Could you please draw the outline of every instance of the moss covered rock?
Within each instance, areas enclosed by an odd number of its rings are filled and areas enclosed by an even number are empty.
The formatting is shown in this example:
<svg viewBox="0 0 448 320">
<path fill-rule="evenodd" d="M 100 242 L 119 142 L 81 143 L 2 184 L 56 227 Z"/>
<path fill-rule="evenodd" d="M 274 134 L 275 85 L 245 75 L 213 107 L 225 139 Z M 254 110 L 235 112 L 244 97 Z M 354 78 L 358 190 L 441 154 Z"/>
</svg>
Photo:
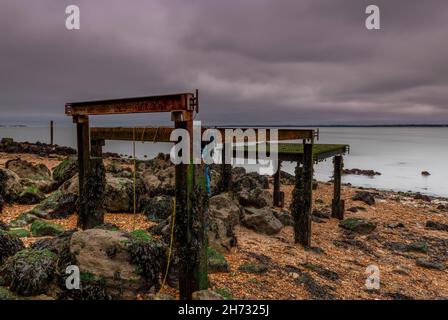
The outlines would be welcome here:
<svg viewBox="0 0 448 320">
<path fill-rule="evenodd" d="M 44 200 L 45 198 L 45 194 L 39 190 L 36 186 L 32 185 L 33 186 L 28 186 L 19 196 L 17 200 L 17 203 L 26 205 L 37 204 Z"/>
<path fill-rule="evenodd" d="M 21 238 L 29 237 L 31 232 L 25 229 L 19 228 L 13 228 L 6 232 L 10 235 L 15 236 Z"/>
<path fill-rule="evenodd" d="M 19 300 L 19 297 L 12 292 L 7 288 L 2 286 L 0 286 L 0 301 L 15 300 Z"/>
<path fill-rule="evenodd" d="M 209 273 L 228 272 L 230 272 L 230 267 L 228 263 L 223 255 L 212 248 L 209 247 L 207 250 L 208 260 L 208 269 Z"/>
<path fill-rule="evenodd" d="M 24 249 L 24 245 L 22 241 L 18 238 L 7 233 L 7 232 L 0 230 L 0 267 L 8 257 L 12 256 L 18 252 Z"/>
<path fill-rule="evenodd" d="M 265 264 L 259 263 L 244 263 L 238 267 L 238 271 L 246 273 L 259 274 L 261 274 L 267 272 L 268 268 Z"/>
<path fill-rule="evenodd" d="M 72 193 L 65 193 L 59 190 L 57 190 L 41 203 L 31 210 L 30 213 L 41 218 L 48 219 L 60 218 L 64 218 L 72 214 L 76 211 L 76 208 L 78 196 Z"/>
<path fill-rule="evenodd" d="M 78 170 L 78 162 L 76 156 L 70 156 L 64 160 L 57 166 L 53 169 L 52 174 L 53 179 L 57 186 L 61 185 L 66 181 L 70 180 L 71 178 L 77 174 Z"/>
<path fill-rule="evenodd" d="M 164 220 L 168 218 L 172 214 L 174 202 L 172 197 L 168 196 L 159 196 L 151 198 L 141 200 L 141 208 L 145 215 L 151 220 L 159 222 Z"/>
<path fill-rule="evenodd" d="M 50 222 L 38 219 L 33 222 L 30 229 L 31 232 L 34 237 L 52 236 L 56 236 L 61 234 L 64 232 L 64 228 L 61 226 L 57 224 Z"/>
<path fill-rule="evenodd" d="M 363 234 L 368 234 L 375 230 L 377 225 L 374 223 L 365 219 L 359 218 L 348 218 L 350 219 L 345 219 L 340 222 L 339 225 L 341 228 L 352 231 L 356 233 Z"/>
<path fill-rule="evenodd" d="M 57 261 L 57 256 L 49 250 L 44 250 L 26 249 L 16 253 L 15 255 L 9 258 L 0 269 L 0 285 L 8 286 L 12 292 L 16 293 L 23 296 L 33 296 L 46 293 L 55 276 Z"/>
</svg>

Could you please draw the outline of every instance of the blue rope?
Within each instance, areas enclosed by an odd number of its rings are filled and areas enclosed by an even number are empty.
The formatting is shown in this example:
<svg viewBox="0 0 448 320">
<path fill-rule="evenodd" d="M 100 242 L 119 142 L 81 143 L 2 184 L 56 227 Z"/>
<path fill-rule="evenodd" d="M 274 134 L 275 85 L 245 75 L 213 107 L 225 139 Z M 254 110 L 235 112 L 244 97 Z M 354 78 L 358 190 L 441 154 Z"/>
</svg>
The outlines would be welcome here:
<svg viewBox="0 0 448 320">
<path fill-rule="evenodd" d="M 209 194 L 207 195 L 211 195 L 211 181 L 210 177 L 209 166 L 207 165 L 205 165 L 205 176 L 206 188 L 206 192 Z"/>
</svg>

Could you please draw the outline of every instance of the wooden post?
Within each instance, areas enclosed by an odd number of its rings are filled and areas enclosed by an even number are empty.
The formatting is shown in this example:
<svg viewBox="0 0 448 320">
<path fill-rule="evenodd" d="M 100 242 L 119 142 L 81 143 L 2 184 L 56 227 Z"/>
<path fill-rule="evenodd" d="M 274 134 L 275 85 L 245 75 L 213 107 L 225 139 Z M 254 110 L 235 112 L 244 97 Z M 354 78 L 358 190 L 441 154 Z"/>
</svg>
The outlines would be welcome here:
<svg viewBox="0 0 448 320">
<path fill-rule="evenodd" d="M 208 288 L 207 261 L 207 242 L 205 226 L 205 221 L 207 214 L 207 198 L 205 188 L 205 179 L 202 165 L 195 165 L 191 164 L 179 164 L 175 166 L 176 184 L 175 197 L 176 195 L 176 208 L 175 231 L 176 245 L 179 258 L 179 292 L 181 300 L 191 300 L 193 292 Z M 189 130 L 191 139 L 192 137 L 192 121 L 175 121 L 175 128 Z M 192 149 L 192 140 L 191 141 L 191 151 Z"/>
<path fill-rule="evenodd" d="M 53 147 L 54 144 L 54 122 L 52 121 L 50 121 L 50 142 Z"/>
<path fill-rule="evenodd" d="M 299 161 L 296 168 L 296 182 L 293 196 L 292 211 L 294 219 L 295 242 L 307 247 L 311 245 L 311 225 L 312 203 L 312 191 L 313 169 L 313 145 L 304 143 L 303 167 L 300 167 Z"/>
<path fill-rule="evenodd" d="M 90 148 L 89 125 L 89 121 L 88 116 L 75 116 L 74 121 L 77 125 L 77 134 L 78 156 L 79 178 L 79 197 L 80 197 L 78 213 L 78 228 L 86 229 L 87 225 L 85 222 L 84 216 L 88 215 L 87 208 L 83 204 L 82 198 L 84 194 L 83 190 L 85 181 L 89 174 L 90 160 Z"/>
<path fill-rule="evenodd" d="M 281 190 L 280 192 L 281 186 L 281 162 L 279 162 L 278 169 L 275 173 L 273 179 L 274 177 L 274 183 L 273 198 L 274 206 L 281 207 Z"/>
<path fill-rule="evenodd" d="M 334 157 L 334 194 L 332 202 L 332 217 L 339 219 L 344 219 L 345 201 L 341 199 L 341 179 L 343 167 L 343 157 L 340 155 Z"/>
<path fill-rule="evenodd" d="M 105 141 L 103 140 L 91 140 L 91 156 L 94 157 L 102 157 L 103 153 L 102 151 L 102 147 L 105 146 Z"/>
<path fill-rule="evenodd" d="M 221 177 L 221 192 L 227 192 L 230 190 L 231 180 L 232 168 L 231 164 L 226 164 L 226 150 L 225 152 L 226 147 L 226 143 L 224 141 L 223 144 L 222 154 Z"/>
<path fill-rule="evenodd" d="M 90 158 L 89 171 L 88 176 L 84 178 L 83 193 L 81 194 L 79 203 L 80 211 L 78 214 L 78 226 L 84 230 L 93 228 L 100 225 L 104 224 L 104 199 L 106 187 L 106 171 L 104 167 L 103 161 L 101 157 Z"/>
</svg>

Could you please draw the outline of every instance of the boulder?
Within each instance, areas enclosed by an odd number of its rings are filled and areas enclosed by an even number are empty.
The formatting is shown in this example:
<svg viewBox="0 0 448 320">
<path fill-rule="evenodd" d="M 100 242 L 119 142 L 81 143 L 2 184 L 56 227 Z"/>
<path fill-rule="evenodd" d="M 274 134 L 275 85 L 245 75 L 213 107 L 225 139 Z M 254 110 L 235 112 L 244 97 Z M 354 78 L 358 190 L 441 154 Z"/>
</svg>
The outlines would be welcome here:
<svg viewBox="0 0 448 320">
<path fill-rule="evenodd" d="M 369 205 L 371 205 L 375 204 L 375 199 L 373 195 L 369 192 L 365 191 L 358 191 L 352 198 L 352 200 L 357 201 L 361 201 Z"/>
<path fill-rule="evenodd" d="M 51 173 L 49 169 L 43 164 L 34 164 L 25 160 L 17 159 L 7 161 L 5 165 L 6 169 L 10 170 L 16 173 L 20 178 L 32 180 L 44 180 L 51 181 Z"/>
<path fill-rule="evenodd" d="M 207 250 L 208 260 L 208 272 L 211 273 L 230 272 L 230 267 L 228 263 L 223 255 L 212 248 L 209 247 Z"/>
<path fill-rule="evenodd" d="M 27 205 L 37 204 L 44 200 L 45 198 L 45 194 L 37 188 L 33 186 L 29 186 L 20 194 L 16 201 L 17 203 Z"/>
<path fill-rule="evenodd" d="M 140 205 L 141 209 L 148 219 L 155 221 L 160 222 L 167 219 L 171 215 L 173 211 L 174 203 L 173 198 L 169 196 L 159 196 L 140 200 Z"/>
<path fill-rule="evenodd" d="M 18 238 L 14 236 L 10 235 L 5 232 L 1 230 L 0 231 L 0 266 L 3 264 L 8 257 L 12 256 L 18 252 L 24 249 L 24 245 L 22 241 Z"/>
<path fill-rule="evenodd" d="M 275 217 L 271 209 L 266 207 L 261 209 L 253 208 L 245 208 L 243 217 L 241 221 L 243 225 L 256 231 L 263 234 L 272 235 L 276 234 L 280 232 L 283 226 L 281 222 Z"/>
<path fill-rule="evenodd" d="M 92 229 L 84 231 L 76 232 L 71 236 L 70 245 L 70 252 L 73 257 L 73 263 L 81 269 L 82 292 L 73 294 L 81 294 L 82 298 L 105 299 L 136 299 L 138 294 L 144 291 L 148 291 L 152 286 L 158 289 L 160 278 L 163 272 L 162 266 L 166 263 L 165 247 L 161 241 L 154 238 L 144 231 L 137 231 L 130 234 L 118 231 L 112 231 L 97 229 Z"/>
<path fill-rule="evenodd" d="M 448 231 L 448 224 L 444 224 L 439 222 L 429 220 L 429 221 L 426 222 L 426 226 L 424 226 L 428 229 L 442 231 Z"/>
<path fill-rule="evenodd" d="M 5 202 L 10 203 L 16 200 L 23 191 L 23 187 L 20 183 L 20 177 L 14 172 L 10 170 L 6 169 L 0 168 L 0 194 Z"/>
<path fill-rule="evenodd" d="M 76 156 L 71 156 L 69 157 L 68 157 L 64 160 L 57 166 L 53 169 L 52 174 L 53 179 L 57 187 L 61 185 L 65 182 L 69 180 L 73 177 L 78 173 L 78 161 Z"/>
<path fill-rule="evenodd" d="M 264 190 L 258 187 L 251 190 L 243 190 L 237 193 L 239 203 L 243 206 L 248 206 L 258 208 L 268 207 L 272 207 L 273 203 L 273 198 L 272 194 L 268 190 Z"/>
<path fill-rule="evenodd" d="M 64 233 L 64 228 L 61 226 L 57 224 L 50 222 L 38 219 L 31 224 L 30 230 L 32 234 L 34 237 L 55 236 L 59 235 L 63 233 Z"/>
<path fill-rule="evenodd" d="M 285 210 L 280 212 L 276 211 L 273 211 L 274 216 L 284 225 L 282 226 L 293 226 L 294 224 L 294 220 L 292 216 L 288 211 Z"/>
<path fill-rule="evenodd" d="M 77 208 L 77 201 L 78 197 L 77 194 L 71 193 L 65 193 L 59 190 L 57 190 L 47 198 L 41 203 L 31 210 L 29 213 L 41 218 L 46 219 L 53 219 L 64 218 L 76 212 Z"/>
<path fill-rule="evenodd" d="M 243 175 L 232 176 L 232 188 L 235 192 L 239 192 L 244 190 L 249 191 L 257 188 L 264 189 L 269 189 L 269 181 L 267 176 L 260 175 L 255 172 L 250 172 L 252 173 L 247 173 Z"/>
<path fill-rule="evenodd" d="M 142 182 L 150 196 L 165 195 L 174 195 L 175 191 L 175 169 L 174 165 L 169 167 L 160 169 L 159 171 L 147 170 L 143 171 L 142 176 Z"/>
<path fill-rule="evenodd" d="M 234 227 L 239 223 L 240 209 L 237 203 L 232 198 L 231 193 L 224 193 L 210 198 L 209 203 L 209 221 L 208 236 L 209 246 L 218 251 L 219 252 L 225 252 L 231 249 L 231 247 L 235 246 L 237 241 L 234 231 Z"/>
<path fill-rule="evenodd" d="M 119 213 L 131 212 L 133 209 L 133 182 L 131 179 L 114 177 L 108 173 L 106 176 L 106 182 L 107 180 L 105 199 L 104 201 L 107 212 L 121 212 Z"/>
<path fill-rule="evenodd" d="M 376 224 L 372 222 L 365 219 L 359 218 L 348 218 L 350 219 L 345 219 L 341 221 L 340 220 L 339 226 L 344 229 L 352 231 L 356 233 L 363 234 L 368 234 L 375 230 L 376 228 Z"/>
<path fill-rule="evenodd" d="M 0 285 L 9 287 L 11 291 L 23 296 L 33 296 L 45 293 L 48 291 L 49 287 L 55 278 L 57 262 L 58 257 L 53 253 L 47 250 L 26 249 L 16 253 L 14 256 L 10 257 L 0 269 Z"/>
<path fill-rule="evenodd" d="M 203 290 L 199 291 L 193 292 L 192 296 L 192 300 L 202 301 L 217 300 L 224 300 L 224 297 L 217 293 L 217 292 L 210 290 Z"/>
<path fill-rule="evenodd" d="M 414 199 L 419 200 L 421 200 L 427 202 L 431 202 L 432 200 L 430 196 L 421 194 L 422 193 L 417 193 L 414 195 Z"/>
</svg>

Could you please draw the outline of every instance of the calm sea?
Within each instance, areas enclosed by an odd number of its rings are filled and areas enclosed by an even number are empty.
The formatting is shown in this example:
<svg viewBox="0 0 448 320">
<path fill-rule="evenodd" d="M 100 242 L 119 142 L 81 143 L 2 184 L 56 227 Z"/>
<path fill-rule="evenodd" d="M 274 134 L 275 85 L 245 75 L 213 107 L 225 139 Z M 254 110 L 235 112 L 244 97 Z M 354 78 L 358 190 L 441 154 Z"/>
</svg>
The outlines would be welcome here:
<svg viewBox="0 0 448 320">
<path fill-rule="evenodd" d="M 372 187 L 383 189 L 401 191 L 414 191 L 426 194 L 448 197 L 448 128 L 321 128 L 319 143 L 341 143 L 350 145 L 350 153 L 345 158 L 345 168 L 371 169 L 381 172 L 382 176 L 368 177 L 350 175 L 344 176 L 343 180 L 357 186 Z M 32 127 L 18 128 L 0 127 L 0 137 L 11 137 L 18 141 L 43 142 L 49 142 L 49 129 L 45 127 Z M 140 158 L 145 155 L 150 158 L 161 152 L 169 153 L 170 145 L 165 143 L 137 143 L 137 154 Z M 75 132 L 74 128 L 66 128 L 56 127 L 55 132 L 55 144 L 76 147 Z M 132 142 L 107 142 L 105 151 L 107 151 L 130 155 L 132 151 Z M 330 180 L 332 173 L 332 164 L 331 159 L 317 165 L 315 174 L 317 179 L 323 181 Z M 283 169 L 293 174 L 294 166 L 290 163 L 285 163 Z M 423 170 L 428 171 L 432 174 L 427 177 L 420 175 Z"/>
</svg>

